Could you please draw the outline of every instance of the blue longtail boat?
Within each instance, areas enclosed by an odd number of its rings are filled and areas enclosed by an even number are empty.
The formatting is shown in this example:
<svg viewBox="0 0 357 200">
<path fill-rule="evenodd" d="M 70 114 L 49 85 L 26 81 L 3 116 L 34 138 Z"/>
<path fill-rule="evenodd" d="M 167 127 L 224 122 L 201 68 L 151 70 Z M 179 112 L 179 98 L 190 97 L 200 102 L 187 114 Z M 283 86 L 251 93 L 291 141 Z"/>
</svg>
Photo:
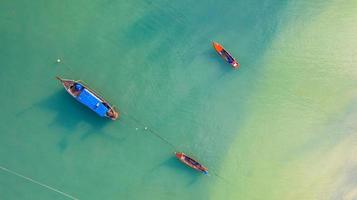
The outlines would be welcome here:
<svg viewBox="0 0 357 200">
<path fill-rule="evenodd" d="M 59 77 L 56 77 L 62 84 L 68 93 L 77 100 L 84 105 L 89 108 L 97 114 L 102 117 L 106 117 L 115 120 L 119 117 L 119 113 L 115 110 L 114 106 L 112 106 L 105 100 L 82 82 L 78 80 L 77 81 L 68 79 L 63 79 Z"/>
</svg>

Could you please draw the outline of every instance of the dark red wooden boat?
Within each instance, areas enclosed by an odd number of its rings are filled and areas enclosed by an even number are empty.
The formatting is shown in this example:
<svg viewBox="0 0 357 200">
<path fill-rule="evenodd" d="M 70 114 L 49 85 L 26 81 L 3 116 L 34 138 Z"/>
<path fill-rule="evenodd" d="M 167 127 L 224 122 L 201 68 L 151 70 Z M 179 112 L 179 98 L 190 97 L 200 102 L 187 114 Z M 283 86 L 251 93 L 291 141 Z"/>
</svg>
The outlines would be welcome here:
<svg viewBox="0 0 357 200">
<path fill-rule="evenodd" d="M 119 117 L 119 113 L 115 110 L 114 106 L 112 106 L 105 100 L 95 92 L 83 83 L 81 81 L 77 80 L 78 81 L 67 79 L 63 79 L 59 77 L 56 77 L 62 84 L 68 93 L 78 101 L 83 104 L 89 108 L 97 114 L 102 117 L 106 117 L 115 120 Z"/>
<path fill-rule="evenodd" d="M 199 171 L 205 173 L 203 174 L 208 174 L 208 168 L 205 167 L 198 162 L 192 158 L 188 156 L 181 152 L 175 152 L 176 157 L 182 162 L 192 168 Z"/>
</svg>

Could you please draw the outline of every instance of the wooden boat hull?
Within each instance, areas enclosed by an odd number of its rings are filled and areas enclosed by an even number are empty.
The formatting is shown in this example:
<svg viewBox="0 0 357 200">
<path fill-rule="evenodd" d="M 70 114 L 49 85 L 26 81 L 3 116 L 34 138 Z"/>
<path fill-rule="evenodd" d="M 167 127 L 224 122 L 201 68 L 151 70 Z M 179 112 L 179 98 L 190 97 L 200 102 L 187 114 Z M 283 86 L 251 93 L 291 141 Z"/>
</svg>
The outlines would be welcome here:
<svg viewBox="0 0 357 200">
<path fill-rule="evenodd" d="M 208 168 L 205 167 L 199 163 L 195 160 L 181 152 L 175 152 L 175 156 L 183 163 L 192 168 L 205 174 L 208 174 Z"/>
<path fill-rule="evenodd" d="M 237 60 L 233 58 L 229 52 L 225 50 L 223 46 L 216 42 L 212 42 L 213 47 L 219 55 L 231 65 L 234 69 L 238 69 L 240 66 L 240 65 Z"/>
<path fill-rule="evenodd" d="M 119 112 L 117 112 L 113 106 L 112 106 L 105 100 L 95 92 L 83 83 L 81 81 L 77 80 L 78 81 L 67 79 L 63 79 L 59 77 L 56 77 L 62 84 L 65 89 L 72 97 L 92 110 L 102 117 L 106 117 L 115 120 L 119 117 Z M 76 90 L 77 86 L 82 88 L 80 90 Z"/>
</svg>

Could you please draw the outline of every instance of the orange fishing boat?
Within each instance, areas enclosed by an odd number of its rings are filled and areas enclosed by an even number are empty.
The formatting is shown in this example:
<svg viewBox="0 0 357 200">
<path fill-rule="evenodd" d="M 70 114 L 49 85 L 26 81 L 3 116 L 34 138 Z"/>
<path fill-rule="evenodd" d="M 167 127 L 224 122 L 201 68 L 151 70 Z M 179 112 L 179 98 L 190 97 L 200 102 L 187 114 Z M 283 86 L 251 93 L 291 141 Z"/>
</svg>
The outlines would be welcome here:
<svg viewBox="0 0 357 200">
<path fill-rule="evenodd" d="M 205 167 L 198 162 L 192 158 L 188 156 L 181 152 L 175 152 L 176 157 L 182 162 L 187 165 L 194 169 L 204 173 L 204 174 L 208 174 L 208 168 Z"/>
<path fill-rule="evenodd" d="M 63 79 L 59 77 L 56 77 L 62 84 L 68 93 L 77 100 L 89 108 L 97 114 L 102 117 L 106 117 L 115 120 L 119 117 L 119 113 L 115 110 L 114 106 L 112 106 L 105 100 L 97 94 L 91 89 L 83 83 L 81 81 L 77 80 L 78 81 L 67 79 Z"/>
<path fill-rule="evenodd" d="M 240 65 L 237 60 L 233 58 L 229 52 L 225 50 L 223 46 L 216 42 L 212 42 L 214 48 L 220 56 L 230 64 L 231 64 L 234 69 L 238 69 L 240 66 Z"/>
</svg>

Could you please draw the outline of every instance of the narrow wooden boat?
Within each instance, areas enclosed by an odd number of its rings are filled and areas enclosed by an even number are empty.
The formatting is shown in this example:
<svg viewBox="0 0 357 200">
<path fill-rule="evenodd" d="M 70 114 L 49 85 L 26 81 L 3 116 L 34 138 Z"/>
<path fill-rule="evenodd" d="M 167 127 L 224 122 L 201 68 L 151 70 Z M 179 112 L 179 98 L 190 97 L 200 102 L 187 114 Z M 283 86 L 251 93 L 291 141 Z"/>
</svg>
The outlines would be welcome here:
<svg viewBox="0 0 357 200">
<path fill-rule="evenodd" d="M 75 81 L 76 80 L 63 79 L 59 77 L 56 77 L 63 85 L 66 90 L 70 95 L 83 104 L 102 117 L 106 117 L 115 120 L 119 117 L 119 112 L 117 112 L 113 106 L 112 106 L 105 100 L 97 94 L 91 89 L 79 80 Z"/>
<path fill-rule="evenodd" d="M 176 157 L 182 162 L 187 165 L 191 167 L 192 168 L 204 173 L 204 174 L 208 174 L 208 168 L 205 167 L 198 162 L 192 158 L 188 156 L 181 152 L 175 152 Z"/>
<path fill-rule="evenodd" d="M 223 46 L 216 42 L 214 42 L 212 43 L 214 48 L 220 56 L 230 64 L 231 64 L 234 69 L 238 69 L 240 66 L 240 65 L 237 60 L 233 58 L 229 52 L 225 50 Z"/>
</svg>

